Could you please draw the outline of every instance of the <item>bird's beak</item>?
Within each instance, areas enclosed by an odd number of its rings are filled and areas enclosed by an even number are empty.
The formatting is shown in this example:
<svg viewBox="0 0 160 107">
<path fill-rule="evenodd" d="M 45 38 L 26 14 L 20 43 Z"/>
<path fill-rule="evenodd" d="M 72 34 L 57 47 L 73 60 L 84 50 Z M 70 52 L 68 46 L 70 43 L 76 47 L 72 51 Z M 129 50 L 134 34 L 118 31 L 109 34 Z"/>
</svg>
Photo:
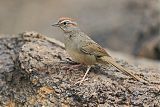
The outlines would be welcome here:
<svg viewBox="0 0 160 107">
<path fill-rule="evenodd" d="M 59 24 L 58 23 L 56 23 L 51 26 L 58 27 L 59 27 Z"/>
</svg>

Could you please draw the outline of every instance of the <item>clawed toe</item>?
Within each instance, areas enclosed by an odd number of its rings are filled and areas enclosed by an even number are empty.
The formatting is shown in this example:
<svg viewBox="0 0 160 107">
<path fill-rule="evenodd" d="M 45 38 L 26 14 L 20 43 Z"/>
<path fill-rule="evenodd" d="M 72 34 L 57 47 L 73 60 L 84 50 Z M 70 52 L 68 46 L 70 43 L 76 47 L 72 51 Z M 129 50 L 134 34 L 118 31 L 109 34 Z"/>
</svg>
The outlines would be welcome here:
<svg viewBox="0 0 160 107">
<path fill-rule="evenodd" d="M 87 79 L 81 79 L 81 80 L 76 82 L 76 83 L 73 84 L 75 85 L 81 85 L 83 82 L 89 80 Z"/>
</svg>

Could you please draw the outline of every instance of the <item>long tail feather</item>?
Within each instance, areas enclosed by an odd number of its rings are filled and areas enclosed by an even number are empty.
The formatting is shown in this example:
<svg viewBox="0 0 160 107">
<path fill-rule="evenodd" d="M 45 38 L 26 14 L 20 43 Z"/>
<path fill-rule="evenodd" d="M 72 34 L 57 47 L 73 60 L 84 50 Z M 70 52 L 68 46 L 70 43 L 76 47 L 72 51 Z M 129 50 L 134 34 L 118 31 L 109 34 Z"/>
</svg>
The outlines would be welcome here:
<svg viewBox="0 0 160 107">
<path fill-rule="evenodd" d="M 138 81 L 145 82 L 146 84 L 146 81 L 139 77 L 131 73 L 133 72 L 133 71 L 125 68 L 120 65 L 116 63 L 112 57 L 104 56 L 106 57 L 101 57 L 99 62 L 103 64 L 108 64 L 108 63 L 112 65 L 118 69 L 118 70 L 123 72 L 134 78 L 134 79 Z"/>
</svg>

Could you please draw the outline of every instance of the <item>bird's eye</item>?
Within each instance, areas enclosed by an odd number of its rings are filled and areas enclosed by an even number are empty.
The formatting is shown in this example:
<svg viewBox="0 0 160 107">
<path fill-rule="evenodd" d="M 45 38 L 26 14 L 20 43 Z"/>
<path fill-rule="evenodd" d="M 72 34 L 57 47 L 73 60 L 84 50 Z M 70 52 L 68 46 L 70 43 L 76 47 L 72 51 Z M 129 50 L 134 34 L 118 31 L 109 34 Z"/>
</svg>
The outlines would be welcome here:
<svg viewBox="0 0 160 107">
<path fill-rule="evenodd" d="M 66 22 L 62 23 L 65 25 L 68 23 Z"/>
</svg>

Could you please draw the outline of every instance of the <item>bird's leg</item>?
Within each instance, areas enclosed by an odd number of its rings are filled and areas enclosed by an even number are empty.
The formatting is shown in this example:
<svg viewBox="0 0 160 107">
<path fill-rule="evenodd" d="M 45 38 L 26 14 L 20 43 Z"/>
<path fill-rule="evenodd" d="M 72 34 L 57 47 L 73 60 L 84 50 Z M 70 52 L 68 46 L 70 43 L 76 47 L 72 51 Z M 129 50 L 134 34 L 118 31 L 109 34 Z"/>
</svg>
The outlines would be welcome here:
<svg viewBox="0 0 160 107">
<path fill-rule="evenodd" d="M 81 80 L 75 83 L 76 84 L 77 84 L 81 85 L 83 81 L 84 81 L 86 76 L 87 76 L 88 73 L 91 68 L 91 66 L 88 66 L 87 71 L 86 70 L 85 74 Z"/>
</svg>

